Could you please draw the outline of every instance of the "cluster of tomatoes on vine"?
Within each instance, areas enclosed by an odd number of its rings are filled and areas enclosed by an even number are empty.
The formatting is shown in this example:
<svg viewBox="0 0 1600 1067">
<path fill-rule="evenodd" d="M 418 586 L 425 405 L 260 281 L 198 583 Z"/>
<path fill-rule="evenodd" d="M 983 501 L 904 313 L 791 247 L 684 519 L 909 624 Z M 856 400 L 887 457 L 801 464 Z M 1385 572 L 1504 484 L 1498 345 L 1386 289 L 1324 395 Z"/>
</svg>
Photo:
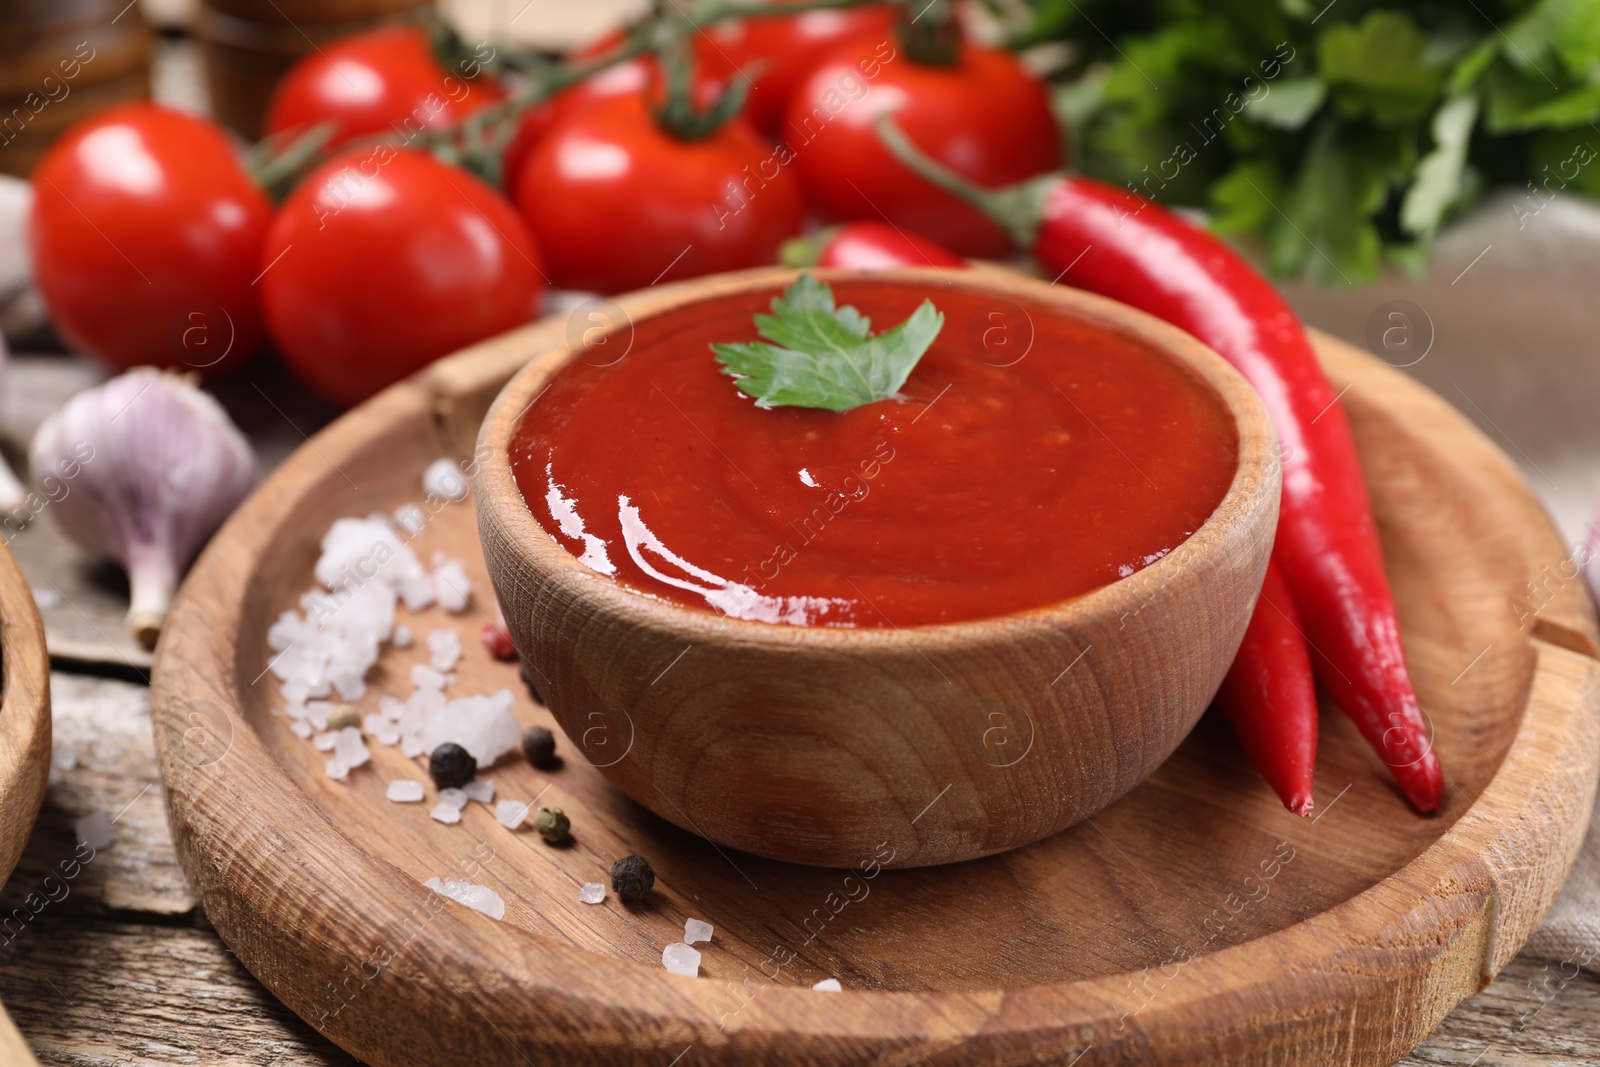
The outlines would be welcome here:
<svg viewBox="0 0 1600 1067">
<path fill-rule="evenodd" d="M 38 285 L 58 331 L 76 349 L 114 366 L 157 365 L 216 372 L 239 365 L 269 341 L 310 389 L 336 404 L 354 404 L 442 355 L 535 318 L 547 288 L 609 293 L 777 261 L 784 244 L 819 224 L 868 219 L 852 253 L 870 263 L 875 239 L 912 247 L 934 264 L 1005 253 L 1008 239 L 978 212 L 909 171 L 882 147 L 873 120 L 886 111 L 920 148 L 984 186 L 1005 185 L 1060 166 L 1063 147 L 1044 87 L 1008 52 L 966 40 L 950 13 L 893 3 L 797 2 L 760 15 L 729 5 L 691 22 L 656 18 L 555 63 L 519 58 L 414 25 L 377 29 L 310 53 L 279 82 L 265 121 L 267 139 L 248 157 L 211 121 L 152 104 L 123 105 L 90 118 L 56 142 L 36 169 L 30 239 Z"/>
</svg>

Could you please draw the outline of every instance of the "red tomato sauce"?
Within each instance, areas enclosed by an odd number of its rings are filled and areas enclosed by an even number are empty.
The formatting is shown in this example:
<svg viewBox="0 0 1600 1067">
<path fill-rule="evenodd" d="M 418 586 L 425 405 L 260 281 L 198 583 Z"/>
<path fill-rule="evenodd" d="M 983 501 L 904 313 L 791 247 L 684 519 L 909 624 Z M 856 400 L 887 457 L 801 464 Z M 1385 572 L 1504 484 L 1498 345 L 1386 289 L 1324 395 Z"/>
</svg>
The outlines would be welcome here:
<svg viewBox="0 0 1600 1067">
<path fill-rule="evenodd" d="M 1087 324 L 981 295 L 880 282 L 835 284 L 838 302 L 858 305 L 879 332 L 901 321 L 927 296 L 945 315 L 945 327 L 897 397 L 841 413 L 796 407 L 758 408 L 721 369 L 708 345 L 757 338 L 750 316 L 766 309 L 767 297 L 733 296 L 658 315 L 622 331 L 562 369 L 530 407 L 513 439 L 511 461 L 519 488 L 539 523 L 582 562 L 643 595 L 756 621 L 839 627 L 905 627 L 990 617 L 1057 604 L 1129 576 L 1175 549 L 1209 517 L 1223 498 L 1237 468 L 1238 438 L 1232 415 L 1202 380 L 1136 341 Z"/>
</svg>

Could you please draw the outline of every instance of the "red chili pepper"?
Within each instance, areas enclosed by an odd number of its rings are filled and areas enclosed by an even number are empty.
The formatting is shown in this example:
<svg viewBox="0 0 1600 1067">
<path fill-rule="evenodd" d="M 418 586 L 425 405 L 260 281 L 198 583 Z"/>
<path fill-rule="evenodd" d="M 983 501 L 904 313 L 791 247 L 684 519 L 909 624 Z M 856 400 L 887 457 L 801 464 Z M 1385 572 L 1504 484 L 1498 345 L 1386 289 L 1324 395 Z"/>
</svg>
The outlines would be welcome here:
<svg viewBox="0 0 1600 1067">
<path fill-rule="evenodd" d="M 782 247 L 780 261 L 790 267 L 822 266 L 869 270 L 908 266 L 965 267 L 966 261 L 942 246 L 919 235 L 877 221 L 856 221 L 790 240 Z"/>
<path fill-rule="evenodd" d="M 885 118 L 878 128 L 894 152 L 926 177 L 984 207 L 1059 280 L 1130 304 L 1184 329 L 1214 349 L 1238 369 L 1261 395 L 1280 437 L 1284 492 L 1274 553 L 1305 626 L 1318 678 L 1392 770 L 1411 803 L 1422 812 L 1438 811 L 1443 793 L 1442 773 L 1405 664 L 1396 610 L 1386 577 L 1369 499 L 1348 421 L 1298 319 L 1272 285 L 1223 242 L 1141 197 L 1102 183 L 1053 175 L 1001 190 L 982 190 L 925 157 Z"/>
<path fill-rule="evenodd" d="M 1313 809 L 1312 783 L 1318 732 L 1318 710 L 1308 646 L 1288 586 L 1276 561 L 1268 566 L 1260 597 L 1237 654 L 1218 694 L 1218 703 L 1232 725 L 1245 752 L 1289 810 L 1305 818 Z"/>
</svg>

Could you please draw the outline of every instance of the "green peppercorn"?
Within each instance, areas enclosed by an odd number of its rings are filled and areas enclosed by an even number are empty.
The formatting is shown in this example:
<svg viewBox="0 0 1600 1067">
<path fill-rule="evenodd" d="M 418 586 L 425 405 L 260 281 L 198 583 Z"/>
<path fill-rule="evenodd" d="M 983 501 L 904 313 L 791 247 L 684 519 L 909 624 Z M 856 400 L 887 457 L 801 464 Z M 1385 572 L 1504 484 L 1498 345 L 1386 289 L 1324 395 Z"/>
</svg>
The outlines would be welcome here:
<svg viewBox="0 0 1600 1067">
<path fill-rule="evenodd" d="M 350 704 L 340 704 L 328 713 L 326 721 L 327 729 L 331 731 L 349 727 L 359 727 L 361 722 L 360 713 Z"/>
<path fill-rule="evenodd" d="M 445 742 L 434 749 L 429 758 L 429 774 L 439 788 L 460 788 L 472 781 L 476 775 L 477 761 L 465 748 L 453 742 Z"/>
<path fill-rule="evenodd" d="M 618 859 L 614 864 L 611 872 L 612 888 L 619 898 L 628 904 L 637 904 L 643 901 L 653 888 L 655 877 L 649 862 L 639 855 L 630 855 Z"/>
<path fill-rule="evenodd" d="M 552 732 L 544 727 L 532 726 L 524 733 L 521 742 L 523 751 L 531 764 L 541 767 L 546 767 L 554 763 L 556 742 Z"/>
<path fill-rule="evenodd" d="M 571 826 L 569 819 L 560 807 L 550 806 L 541 806 L 536 813 L 533 823 L 534 828 L 549 844 L 562 844 L 569 838 Z"/>
</svg>

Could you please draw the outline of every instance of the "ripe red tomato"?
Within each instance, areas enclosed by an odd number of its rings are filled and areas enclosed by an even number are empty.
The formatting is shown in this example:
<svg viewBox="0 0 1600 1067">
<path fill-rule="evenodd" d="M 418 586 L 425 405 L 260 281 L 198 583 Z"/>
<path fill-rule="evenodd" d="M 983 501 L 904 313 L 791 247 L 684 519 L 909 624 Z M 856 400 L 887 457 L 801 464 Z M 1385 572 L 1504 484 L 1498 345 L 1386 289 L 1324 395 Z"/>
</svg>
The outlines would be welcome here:
<svg viewBox="0 0 1600 1067">
<path fill-rule="evenodd" d="M 423 28 L 391 25 L 352 36 L 306 55 L 285 74 L 273 92 L 264 123 L 265 133 L 271 134 L 331 119 L 337 126 L 331 144 L 336 145 L 369 135 L 412 132 L 449 126 L 505 96 L 499 85 L 483 74 L 476 60 L 467 61 L 461 71 L 448 71 L 438 63 Z"/>
<path fill-rule="evenodd" d="M 814 69 L 791 102 L 785 131 L 810 203 L 823 216 L 839 219 L 881 219 L 925 236 L 966 257 L 998 256 L 1011 248 L 1007 235 L 973 208 L 906 169 L 882 146 L 873 122 L 880 113 L 891 113 L 899 127 L 925 152 L 984 186 L 996 187 L 1017 182 L 1061 165 L 1061 139 L 1045 89 L 1009 52 L 962 42 L 954 65 L 938 66 L 916 63 L 896 41 L 869 34 L 833 49 Z"/>
<path fill-rule="evenodd" d="M 719 58 L 726 71 L 748 71 L 755 75 L 744 114 L 759 131 L 774 139 L 782 139 L 788 104 L 813 67 L 839 42 L 867 34 L 876 34 L 878 40 L 888 40 L 896 22 L 896 11 L 890 4 L 871 4 L 849 9 L 809 11 L 787 16 L 767 16 L 727 20 L 704 31 L 711 48 L 704 50 Z"/>
<path fill-rule="evenodd" d="M 273 221 L 260 260 L 262 299 L 269 332 L 289 366 L 316 392 L 335 403 L 354 404 L 451 351 L 521 324 L 536 314 L 544 279 L 539 252 L 511 205 L 476 177 L 424 154 L 381 147 L 349 149 L 312 172 L 290 195 Z"/>
<path fill-rule="evenodd" d="M 800 190 L 789 165 L 793 157 L 781 145 L 776 149 L 739 118 L 699 141 L 682 141 L 660 128 L 641 93 L 600 102 L 569 115 L 546 134 L 526 162 L 516 188 L 516 204 L 549 261 L 552 280 L 560 287 L 612 293 L 642 287 L 667 277 L 677 279 L 773 262 L 781 243 L 799 229 L 804 211 Z"/>
<path fill-rule="evenodd" d="M 239 363 L 260 347 L 262 328 L 258 297 L 252 286 L 271 213 L 270 203 L 242 168 L 224 131 L 203 119 L 146 103 L 115 106 L 76 126 L 51 146 L 32 174 L 34 204 L 30 220 L 30 243 L 38 286 L 57 329 L 73 347 L 119 368 L 141 365 L 184 368 L 211 373 Z"/>
<path fill-rule="evenodd" d="M 657 95 L 661 90 L 659 71 L 654 58 L 647 55 L 611 66 L 562 91 L 546 101 L 525 111 L 502 156 L 502 187 L 513 195 L 527 158 L 544 134 L 566 117 L 597 102 L 647 91 Z M 693 96 L 697 107 L 711 107 L 726 88 L 727 65 L 709 46 L 703 34 L 695 37 L 696 64 Z M 621 32 L 614 32 L 591 44 L 572 53 L 570 58 L 577 60 L 598 58 L 621 45 L 626 38 Z"/>
</svg>

